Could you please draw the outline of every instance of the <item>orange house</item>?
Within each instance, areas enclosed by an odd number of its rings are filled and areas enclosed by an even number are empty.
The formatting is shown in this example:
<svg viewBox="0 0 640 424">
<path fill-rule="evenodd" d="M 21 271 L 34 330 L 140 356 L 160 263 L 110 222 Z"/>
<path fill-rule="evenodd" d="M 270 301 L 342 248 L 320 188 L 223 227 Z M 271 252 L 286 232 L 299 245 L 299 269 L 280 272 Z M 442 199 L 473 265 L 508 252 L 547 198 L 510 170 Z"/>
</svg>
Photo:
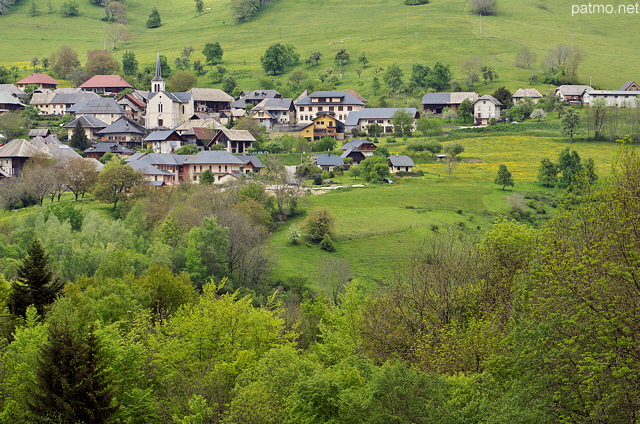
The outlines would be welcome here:
<svg viewBox="0 0 640 424">
<path fill-rule="evenodd" d="M 300 136 L 308 139 L 312 141 L 321 139 L 325 136 L 330 136 L 338 140 L 344 140 L 344 123 L 336 119 L 333 113 L 328 112 L 326 113 L 322 113 L 315 117 L 310 124 L 303 128 L 300 132 Z"/>
</svg>

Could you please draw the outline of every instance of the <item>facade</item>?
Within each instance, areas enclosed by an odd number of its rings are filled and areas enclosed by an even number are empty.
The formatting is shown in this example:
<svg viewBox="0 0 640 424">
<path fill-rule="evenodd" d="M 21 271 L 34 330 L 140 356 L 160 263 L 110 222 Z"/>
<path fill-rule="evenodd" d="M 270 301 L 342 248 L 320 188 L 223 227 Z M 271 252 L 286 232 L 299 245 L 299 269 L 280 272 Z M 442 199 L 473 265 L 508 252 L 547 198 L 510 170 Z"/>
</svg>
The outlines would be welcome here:
<svg viewBox="0 0 640 424">
<path fill-rule="evenodd" d="M 210 148 L 215 144 L 221 144 L 225 146 L 228 153 L 244 153 L 248 151 L 256 140 L 250 132 L 246 130 L 235 130 L 222 128 L 214 137 L 210 143 L 205 147 Z"/>
<path fill-rule="evenodd" d="M 492 96 L 490 95 L 483 95 L 473 104 L 474 110 L 474 123 L 479 124 L 485 125 L 492 119 L 500 120 L 500 112 L 503 104 Z"/>
<path fill-rule="evenodd" d="M 84 131 L 87 138 L 91 140 L 95 140 L 99 138 L 98 132 L 102 130 L 108 126 L 108 124 L 90 115 L 85 116 L 80 116 L 72 121 L 68 124 L 64 126 L 68 132 L 68 138 L 71 139 L 74 130 L 76 126 L 77 122 L 79 122 Z"/>
<path fill-rule="evenodd" d="M 30 104 L 38 108 L 41 113 L 47 115 L 63 115 L 69 113 L 72 107 L 76 105 L 80 106 L 94 99 L 99 99 L 99 94 L 83 92 L 78 89 L 57 89 L 52 92 L 48 91 L 33 94 Z"/>
<path fill-rule="evenodd" d="M 141 148 L 143 147 L 143 139 L 146 133 L 146 129 L 129 118 L 125 116 L 123 116 L 110 125 L 95 134 L 104 142 L 116 142 L 130 149 Z"/>
<path fill-rule="evenodd" d="M 603 99 L 607 107 L 626 108 L 633 108 L 638 107 L 638 103 L 640 102 L 640 91 L 635 91 L 631 90 L 627 91 L 597 90 L 591 90 L 584 93 L 583 98 L 583 104 L 593 105 L 593 102 L 599 99 Z"/>
<path fill-rule="evenodd" d="M 240 175 L 244 162 L 235 156 L 225 151 L 204 151 L 185 159 L 186 173 L 190 182 L 199 183 L 203 171 L 210 170 L 214 175 L 215 179 L 214 183 L 222 183 L 226 176 L 234 173 Z"/>
<path fill-rule="evenodd" d="M 144 147 L 153 149 L 154 153 L 172 154 L 183 145 L 183 139 L 175 130 L 158 130 L 150 133 L 143 139 Z"/>
<path fill-rule="evenodd" d="M 335 119 L 342 122 L 346 121 L 349 113 L 361 110 L 365 107 L 365 103 L 345 91 L 317 91 L 304 98 L 294 102 L 296 112 L 297 122 L 301 124 L 310 124 L 321 114 L 329 113 L 333 115 Z"/>
<path fill-rule="evenodd" d="M 92 92 L 105 95 L 114 95 L 128 88 L 133 88 L 133 86 L 128 83 L 120 75 L 95 75 L 79 86 L 83 91 Z"/>
<path fill-rule="evenodd" d="M 0 147 L 0 170 L 9 176 L 14 177 L 20 177 L 25 163 L 30 157 L 43 153 L 39 148 L 28 140 L 20 139 L 15 139 Z"/>
<path fill-rule="evenodd" d="M 17 86 L 17 87 L 24 90 L 28 85 L 36 85 L 40 89 L 48 89 L 55 90 L 60 83 L 56 80 L 50 76 L 45 74 L 36 74 L 34 73 L 25 78 L 24 78 L 14 84 Z"/>
<path fill-rule="evenodd" d="M 344 138 L 345 130 L 344 123 L 338 120 L 332 112 L 320 112 L 318 116 L 314 117 L 312 121 L 303 128 L 300 132 L 300 136 L 312 141 L 321 139 L 325 136 L 333 137 L 337 140 L 343 140 Z"/>
<path fill-rule="evenodd" d="M 85 116 L 91 116 L 102 121 L 108 125 L 113 123 L 120 118 L 127 115 L 125 111 L 114 99 L 110 98 L 97 97 L 76 107 L 73 113 L 76 117 Z"/>
<path fill-rule="evenodd" d="M 409 112 L 413 116 L 414 120 L 413 126 L 417 125 L 414 121 L 421 117 L 418 110 L 414 108 L 366 108 L 359 111 L 350 113 L 345 123 L 345 131 L 348 133 L 355 129 L 359 131 L 366 131 L 366 127 L 371 124 L 377 124 L 381 126 L 384 133 L 389 133 L 393 132 L 393 125 L 391 121 L 393 116 L 397 111 L 402 110 Z"/>
<path fill-rule="evenodd" d="M 250 112 L 249 116 L 253 119 L 257 121 L 268 129 L 272 129 L 275 124 L 287 124 L 295 122 L 295 108 L 292 99 L 272 98 L 274 99 L 265 99 L 253 108 Z"/>
<path fill-rule="evenodd" d="M 143 122 L 146 111 L 146 97 L 144 97 L 137 91 L 133 91 L 135 92 L 128 93 L 121 97 L 117 102 L 126 112 L 128 117 L 138 122 Z"/>
<path fill-rule="evenodd" d="M 145 162 L 151 165 L 158 170 L 162 171 L 165 176 L 160 179 L 167 185 L 178 184 L 183 181 L 187 180 L 185 161 L 192 156 L 190 155 L 163 154 L 157 153 L 136 153 L 126 160 L 129 164 L 133 161 Z M 166 173 L 166 172 L 171 173 L 171 178 Z M 161 180 L 154 177 L 155 181 Z"/>
<path fill-rule="evenodd" d="M 456 111 L 462 102 L 467 99 L 473 104 L 479 97 L 477 93 L 473 92 L 443 92 L 441 93 L 427 93 L 422 99 L 423 110 L 424 114 L 429 114 L 440 115 L 446 107 L 454 111 Z"/>
<path fill-rule="evenodd" d="M 516 104 L 525 98 L 530 98 L 535 104 L 543 97 L 536 88 L 519 88 L 512 96 L 513 101 L 515 105 Z"/>
<path fill-rule="evenodd" d="M 255 174 L 260 172 L 264 167 L 264 166 L 259 158 L 255 156 L 251 156 L 245 155 L 247 156 L 235 156 L 244 163 L 240 168 L 242 173 L 247 174 Z"/>
<path fill-rule="evenodd" d="M 388 163 L 391 173 L 404 172 L 411 172 L 415 164 L 412 159 L 408 156 L 404 155 L 396 155 L 388 157 Z"/>
<path fill-rule="evenodd" d="M 562 100 L 568 102 L 572 104 L 580 104 L 584 103 L 584 96 L 587 91 L 594 91 L 594 89 L 587 85 L 561 85 L 556 89 L 555 94 Z"/>
</svg>

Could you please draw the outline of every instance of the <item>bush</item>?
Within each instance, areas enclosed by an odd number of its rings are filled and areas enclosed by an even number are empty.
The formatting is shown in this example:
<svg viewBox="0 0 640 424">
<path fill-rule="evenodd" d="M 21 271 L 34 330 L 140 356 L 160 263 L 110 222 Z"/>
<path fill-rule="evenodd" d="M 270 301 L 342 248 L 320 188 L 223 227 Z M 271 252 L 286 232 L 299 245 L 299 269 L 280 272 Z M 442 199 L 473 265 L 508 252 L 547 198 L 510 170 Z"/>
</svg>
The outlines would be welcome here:
<svg viewBox="0 0 640 424">
<path fill-rule="evenodd" d="M 333 236 L 334 224 L 335 219 L 328 208 L 318 208 L 310 211 L 305 221 L 305 227 L 313 241 L 320 241 L 324 239 L 326 235 Z"/>
<path fill-rule="evenodd" d="M 320 243 L 320 248 L 326 251 L 330 252 L 334 252 L 336 249 L 333 240 L 329 234 L 325 234 Z"/>
<path fill-rule="evenodd" d="M 297 244 L 301 237 L 301 233 L 296 225 L 291 225 L 289 228 L 287 236 L 288 236 L 289 241 L 293 244 Z"/>
<path fill-rule="evenodd" d="M 314 185 L 322 185 L 324 179 L 322 174 L 318 173 L 314 173 L 312 176 L 313 182 L 314 180 Z"/>
<path fill-rule="evenodd" d="M 418 5 L 427 4 L 431 1 L 429 0 L 405 0 L 405 4 L 408 5 Z"/>
</svg>

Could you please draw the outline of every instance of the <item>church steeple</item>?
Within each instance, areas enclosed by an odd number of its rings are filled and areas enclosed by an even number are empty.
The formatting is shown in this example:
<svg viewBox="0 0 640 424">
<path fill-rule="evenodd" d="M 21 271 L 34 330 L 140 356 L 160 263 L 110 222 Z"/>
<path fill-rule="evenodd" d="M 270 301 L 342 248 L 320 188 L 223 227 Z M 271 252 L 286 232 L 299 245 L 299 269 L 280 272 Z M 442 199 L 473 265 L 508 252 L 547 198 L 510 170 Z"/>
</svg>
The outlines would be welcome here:
<svg viewBox="0 0 640 424">
<path fill-rule="evenodd" d="M 165 82 L 161 75 L 161 65 L 160 56 L 158 50 L 157 56 L 155 76 L 151 81 L 151 91 L 156 92 L 165 91 Z"/>
</svg>

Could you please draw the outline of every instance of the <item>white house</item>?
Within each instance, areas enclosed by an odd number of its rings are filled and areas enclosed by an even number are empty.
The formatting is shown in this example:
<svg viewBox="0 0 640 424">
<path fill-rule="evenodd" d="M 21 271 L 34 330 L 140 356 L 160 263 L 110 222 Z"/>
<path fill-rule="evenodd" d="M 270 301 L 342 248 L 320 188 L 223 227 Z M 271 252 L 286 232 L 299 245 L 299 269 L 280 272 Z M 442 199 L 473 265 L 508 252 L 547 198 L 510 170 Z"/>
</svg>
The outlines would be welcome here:
<svg viewBox="0 0 640 424">
<path fill-rule="evenodd" d="M 345 130 L 348 134 L 354 129 L 361 131 L 366 131 L 367 126 L 374 123 L 380 125 L 385 133 L 393 132 L 393 126 L 391 121 L 393 116 L 397 111 L 402 110 L 410 113 L 414 119 L 413 125 L 415 128 L 415 122 L 420 116 L 420 112 L 415 108 L 367 108 L 350 113 L 345 123 Z"/>
<path fill-rule="evenodd" d="M 500 118 L 500 112 L 503 104 L 492 96 L 490 95 L 482 95 L 474 104 L 474 120 L 476 124 L 480 124 L 485 125 L 489 123 L 489 120 L 493 118 L 497 120 Z"/>
</svg>

